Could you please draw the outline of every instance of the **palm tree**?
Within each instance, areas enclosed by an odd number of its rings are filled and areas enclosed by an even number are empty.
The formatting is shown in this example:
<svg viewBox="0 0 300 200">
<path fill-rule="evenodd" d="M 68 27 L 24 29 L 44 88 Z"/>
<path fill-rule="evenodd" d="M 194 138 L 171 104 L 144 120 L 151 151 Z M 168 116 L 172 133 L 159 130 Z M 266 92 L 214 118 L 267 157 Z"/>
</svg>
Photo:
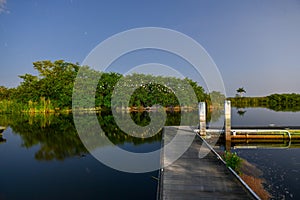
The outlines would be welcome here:
<svg viewBox="0 0 300 200">
<path fill-rule="evenodd" d="M 246 93 L 245 89 L 242 87 L 241 87 L 236 90 L 238 94 L 238 96 L 242 97 L 244 92 L 245 93 Z"/>
</svg>

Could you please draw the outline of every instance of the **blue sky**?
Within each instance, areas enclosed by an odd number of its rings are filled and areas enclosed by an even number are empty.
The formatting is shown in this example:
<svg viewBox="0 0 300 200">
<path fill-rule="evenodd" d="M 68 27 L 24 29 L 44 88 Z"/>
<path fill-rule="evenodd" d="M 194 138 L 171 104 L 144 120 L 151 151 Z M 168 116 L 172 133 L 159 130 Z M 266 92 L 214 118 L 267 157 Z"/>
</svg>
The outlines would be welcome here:
<svg viewBox="0 0 300 200">
<path fill-rule="evenodd" d="M 179 31 L 191 37 L 198 42 L 205 48 L 219 68 L 225 84 L 226 91 L 228 96 L 234 96 L 237 88 L 243 86 L 246 90 L 248 96 L 259 96 L 274 93 L 296 92 L 300 94 L 300 1 L 254 1 L 213 1 L 116 1 L 68 0 L 34 1 L 0 0 L 0 84 L 9 87 L 16 87 L 21 80 L 18 75 L 29 73 L 36 73 L 32 67 L 32 62 L 40 60 L 52 60 L 63 59 L 67 61 L 81 63 L 91 50 L 102 41 L 115 34 L 129 29 L 141 27 L 162 27 Z"/>
</svg>

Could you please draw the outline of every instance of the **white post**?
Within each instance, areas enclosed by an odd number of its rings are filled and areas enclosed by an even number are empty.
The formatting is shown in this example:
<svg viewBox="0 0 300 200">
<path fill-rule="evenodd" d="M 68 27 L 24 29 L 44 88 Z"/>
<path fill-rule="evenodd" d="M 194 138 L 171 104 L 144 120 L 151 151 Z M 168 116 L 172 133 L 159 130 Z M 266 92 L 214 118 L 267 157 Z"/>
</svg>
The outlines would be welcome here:
<svg viewBox="0 0 300 200">
<path fill-rule="evenodd" d="M 199 127 L 199 131 L 200 135 L 201 135 L 205 136 L 206 134 L 206 107 L 205 102 L 200 102 L 198 106 L 199 108 L 199 122 L 200 126 Z"/>
<path fill-rule="evenodd" d="M 226 140 L 230 140 L 231 138 L 231 102 L 229 100 L 225 100 L 225 138 Z"/>
</svg>

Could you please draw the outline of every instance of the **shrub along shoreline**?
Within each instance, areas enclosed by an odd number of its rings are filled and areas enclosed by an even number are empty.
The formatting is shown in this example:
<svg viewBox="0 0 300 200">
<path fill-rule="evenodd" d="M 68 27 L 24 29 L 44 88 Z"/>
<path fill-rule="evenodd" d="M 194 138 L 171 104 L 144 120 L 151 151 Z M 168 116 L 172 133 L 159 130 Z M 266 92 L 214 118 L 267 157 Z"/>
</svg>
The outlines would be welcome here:
<svg viewBox="0 0 300 200">
<path fill-rule="evenodd" d="M 155 76 L 142 74 L 133 74 L 125 76 L 112 72 L 102 72 L 96 71 L 87 66 L 82 66 L 60 60 L 52 62 L 47 60 L 45 61 L 38 61 L 33 63 L 33 67 L 38 73 L 38 75 L 27 74 L 18 76 L 23 80 L 17 88 L 7 88 L 0 85 L 0 113 L 15 113 L 19 112 L 40 113 L 71 112 L 72 106 L 72 96 L 74 91 L 78 95 L 82 95 L 79 102 L 77 102 L 78 110 L 103 110 L 111 108 L 112 93 L 115 87 L 121 79 L 125 89 L 121 88 L 121 96 L 128 96 L 126 87 L 133 88 L 137 88 L 130 98 L 129 104 L 120 98 L 117 98 L 114 103 L 116 109 L 137 111 L 142 110 L 150 110 L 150 107 L 158 104 L 168 110 L 177 111 L 180 106 L 182 109 L 197 108 L 197 105 L 192 105 L 189 95 L 185 95 L 185 91 L 188 91 L 189 87 L 194 90 L 198 102 L 204 101 L 209 105 L 219 106 L 223 104 L 225 96 L 219 92 L 215 91 L 209 94 L 193 80 L 187 78 L 183 79 L 172 77 Z M 184 99 L 185 104 L 180 104 L 174 92 L 173 88 L 176 88 L 176 92 L 181 94 Z M 93 98 L 87 99 L 85 94 L 95 94 Z M 95 80 L 99 80 L 97 84 L 96 93 L 93 87 Z M 167 84 L 165 85 L 156 84 L 160 82 Z M 77 84 L 74 88 L 75 79 Z M 95 105 L 92 109 L 90 105 Z M 210 101 L 214 98 L 214 102 Z M 124 105 L 128 105 L 127 109 Z"/>
</svg>

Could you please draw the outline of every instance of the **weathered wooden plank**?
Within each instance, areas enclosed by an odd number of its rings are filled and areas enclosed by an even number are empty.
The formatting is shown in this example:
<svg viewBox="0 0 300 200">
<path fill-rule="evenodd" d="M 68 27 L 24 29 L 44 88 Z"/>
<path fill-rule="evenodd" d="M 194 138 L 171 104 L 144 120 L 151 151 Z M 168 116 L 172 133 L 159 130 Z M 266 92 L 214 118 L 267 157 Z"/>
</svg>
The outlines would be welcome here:
<svg viewBox="0 0 300 200">
<path fill-rule="evenodd" d="M 172 199 L 228 199 L 255 199 L 217 157 L 210 150 L 206 149 L 200 137 L 195 136 L 193 142 L 186 152 L 177 160 L 170 165 L 164 168 L 160 180 L 160 194 L 158 198 L 163 200 Z M 163 138 L 164 144 L 169 143 L 174 137 L 177 131 L 181 131 L 179 127 L 165 127 L 163 133 Z M 162 154 L 161 162 L 165 164 L 168 160 L 167 156 L 173 153 L 169 153 L 167 154 Z M 200 148 L 208 153 L 204 158 L 200 159 L 199 156 L 199 152 Z M 188 127 L 184 127 L 180 134 L 192 134 L 193 132 L 188 130 Z M 182 149 L 176 145 L 173 149 L 175 153 Z M 184 140 L 179 140 L 177 145 L 180 145 L 180 141 L 185 142 Z"/>
</svg>

